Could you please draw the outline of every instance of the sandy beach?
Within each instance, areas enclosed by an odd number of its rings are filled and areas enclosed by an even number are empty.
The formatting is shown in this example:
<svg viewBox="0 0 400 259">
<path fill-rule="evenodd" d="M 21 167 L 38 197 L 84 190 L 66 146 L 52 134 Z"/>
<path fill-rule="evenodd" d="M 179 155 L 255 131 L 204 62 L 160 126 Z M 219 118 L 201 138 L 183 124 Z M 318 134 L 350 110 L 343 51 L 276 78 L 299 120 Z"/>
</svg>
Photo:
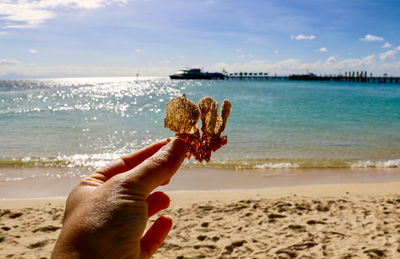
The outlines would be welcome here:
<svg viewBox="0 0 400 259">
<path fill-rule="evenodd" d="M 153 258 L 157 259 L 234 258 L 245 259 L 294 258 L 299 259 L 400 258 L 400 0 L 316 1 L 243 1 L 79 0 L 0 0 L 0 258 L 49 259 L 65 222 L 66 242 L 60 242 L 60 254 L 73 257 L 70 246 L 94 248 L 81 257 L 117 259 L 125 250 L 112 245 L 129 239 L 128 250 L 140 243 L 145 253 L 152 253 L 170 228 L 171 220 L 166 216 L 139 242 L 143 229 L 149 230 L 159 216 L 168 215 L 174 220 L 171 231 Z M 65 204 L 69 194 L 85 177 L 86 179 L 71 196 L 67 214 L 72 218 L 64 220 Z M 152 191 L 165 192 L 171 199 L 167 210 L 168 198 L 163 193 L 149 196 Z M 147 222 L 146 211 L 152 216 Z"/>
<path fill-rule="evenodd" d="M 163 213 L 174 218 L 174 226 L 164 244 L 153 258 L 400 258 L 400 181 L 380 183 L 339 183 L 243 190 L 205 191 L 191 191 L 169 192 L 172 201 L 169 209 Z M 60 231 L 65 198 L 49 199 L 44 199 L 0 200 L 0 258 L 49 258 L 56 239 Z"/>
</svg>

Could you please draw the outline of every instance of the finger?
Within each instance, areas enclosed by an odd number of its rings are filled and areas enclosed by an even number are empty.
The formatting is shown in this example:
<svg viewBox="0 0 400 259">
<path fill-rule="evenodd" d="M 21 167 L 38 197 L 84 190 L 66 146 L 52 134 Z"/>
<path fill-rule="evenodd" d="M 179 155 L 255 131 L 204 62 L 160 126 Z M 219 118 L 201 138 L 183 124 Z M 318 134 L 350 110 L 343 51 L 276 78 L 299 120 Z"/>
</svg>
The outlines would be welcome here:
<svg viewBox="0 0 400 259">
<path fill-rule="evenodd" d="M 157 187 L 172 177 L 184 160 L 186 152 L 186 145 L 184 141 L 175 137 L 172 141 L 171 141 L 152 156 L 136 167 L 127 173 L 126 183 L 128 188 L 135 192 L 135 194 L 141 194 L 145 197 Z"/>
<path fill-rule="evenodd" d="M 170 183 L 170 179 L 167 180 L 161 184 L 162 186 L 166 185 Z"/>
<path fill-rule="evenodd" d="M 158 150 L 167 144 L 171 140 L 167 139 L 163 139 L 152 144 L 140 150 L 127 155 L 123 156 L 119 159 L 115 160 L 103 167 L 97 170 L 91 175 L 88 177 L 90 178 L 104 182 L 116 175 L 130 170 L 138 165 L 148 158 L 155 154 Z"/>
<path fill-rule="evenodd" d="M 150 228 L 141 239 L 141 253 L 144 258 L 148 258 L 152 256 L 162 244 L 165 239 L 167 236 L 172 226 L 172 220 L 170 217 L 162 216 L 156 220 Z"/>
<path fill-rule="evenodd" d="M 170 199 L 169 199 L 168 195 L 163 192 L 155 192 L 151 194 L 146 198 L 146 202 L 148 203 L 148 217 L 150 217 L 157 213 L 158 212 L 169 207 L 170 203 Z"/>
</svg>

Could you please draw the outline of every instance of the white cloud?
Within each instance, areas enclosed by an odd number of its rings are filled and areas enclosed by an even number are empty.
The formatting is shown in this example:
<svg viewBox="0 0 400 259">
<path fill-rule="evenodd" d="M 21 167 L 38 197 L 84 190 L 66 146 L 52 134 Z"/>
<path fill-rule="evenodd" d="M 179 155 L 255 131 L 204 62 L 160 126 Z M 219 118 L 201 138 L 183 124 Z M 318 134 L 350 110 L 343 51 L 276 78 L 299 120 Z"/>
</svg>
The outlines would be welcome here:
<svg viewBox="0 0 400 259">
<path fill-rule="evenodd" d="M 274 50 L 275 55 L 276 54 L 279 54 L 279 50 L 275 49 L 277 50 Z"/>
<path fill-rule="evenodd" d="M 399 45 L 396 49 L 396 50 L 400 51 L 400 47 Z"/>
<path fill-rule="evenodd" d="M 388 42 L 385 43 L 385 44 L 380 47 L 384 48 L 390 48 L 393 46 Z"/>
<path fill-rule="evenodd" d="M 172 62 L 169 60 L 162 60 L 161 59 L 160 64 L 168 64 Z"/>
<path fill-rule="evenodd" d="M 326 64 L 334 64 L 336 61 L 336 57 L 332 56 L 331 56 L 326 60 Z"/>
<path fill-rule="evenodd" d="M 302 40 L 312 40 L 316 38 L 316 36 L 314 35 L 306 35 L 300 34 L 296 36 L 294 35 L 291 36 L 291 39 Z"/>
<path fill-rule="evenodd" d="M 21 64 L 21 62 L 17 60 L 16 60 L 0 59 L 0 65 L 17 65 Z"/>
<path fill-rule="evenodd" d="M 242 71 L 251 72 L 267 72 L 271 75 L 278 74 L 278 75 L 299 74 L 312 72 L 316 74 L 336 74 L 343 73 L 346 71 L 366 71 L 377 75 L 385 73 L 391 74 L 395 76 L 400 76 L 400 61 L 394 62 L 386 62 L 384 63 L 377 61 L 375 55 L 371 55 L 361 58 L 354 58 L 342 59 L 333 56 L 328 58 L 325 62 L 321 61 L 317 61 L 309 63 L 304 63 L 297 59 L 287 59 L 273 63 L 266 60 L 255 60 L 245 63 L 218 63 L 206 68 L 208 70 L 217 71 L 221 71 L 224 69 L 229 72 L 238 72 Z"/>
<path fill-rule="evenodd" d="M 326 47 L 322 47 L 318 50 L 321 52 L 327 52 L 327 48 Z"/>
<path fill-rule="evenodd" d="M 136 53 L 140 53 L 144 51 L 141 49 L 136 49 L 135 51 Z"/>
<path fill-rule="evenodd" d="M 366 71 L 375 75 L 379 75 L 386 73 L 396 76 L 400 76 L 400 61 L 392 62 L 376 62 L 375 57 L 371 55 L 363 58 L 343 59 L 335 58 L 335 62 L 327 62 L 317 61 L 309 63 L 305 63 L 300 60 L 294 59 L 288 59 L 276 62 L 271 62 L 267 60 L 253 60 L 248 62 L 228 63 L 220 62 L 206 67 L 205 71 L 221 71 L 224 69 L 229 72 L 238 72 L 242 71 L 251 72 L 267 72 L 271 75 L 277 74 L 280 75 L 296 74 L 312 72 L 316 74 L 338 74 L 347 71 Z M 166 76 L 176 71 L 176 66 L 165 65 L 146 67 L 108 66 L 41 66 L 30 64 L 24 64 L 16 60 L 0 60 L 0 76 L 9 73 L 17 73 L 26 76 L 36 77 L 40 76 L 45 77 L 64 77 L 93 76 L 130 76 L 138 74 L 145 76 Z"/>
<path fill-rule="evenodd" d="M 247 55 L 250 57 L 248 58 L 254 58 L 254 55 L 252 54 Z"/>
<path fill-rule="evenodd" d="M 28 52 L 32 54 L 35 54 L 39 52 L 35 49 L 29 49 Z"/>
<path fill-rule="evenodd" d="M 365 41 L 381 41 L 385 40 L 381 37 L 369 34 L 368 34 L 363 37 L 365 38 L 360 38 L 360 40 Z"/>
<path fill-rule="evenodd" d="M 5 20 L 5 26 L 2 27 L 6 29 L 19 28 L 35 28 L 47 20 L 53 18 L 60 9 L 79 9 L 90 10 L 103 7 L 107 5 L 116 4 L 127 3 L 128 0 L 88 0 L 84 1 L 78 0 L 38 0 L 34 1 L 26 0 L 21 0 L 17 1 L 13 0 L 2 0 L 0 3 L 0 20 Z"/>
<path fill-rule="evenodd" d="M 380 56 L 380 59 L 383 60 L 394 59 L 397 52 L 396 50 L 390 50 L 386 51 L 384 54 L 383 52 Z"/>
<path fill-rule="evenodd" d="M 219 62 L 206 67 L 204 71 L 221 71 L 224 69 L 229 72 L 238 72 L 242 71 L 249 72 L 267 72 L 271 75 L 278 74 L 278 75 L 301 74 L 311 72 L 317 74 L 337 74 L 349 71 L 366 71 L 375 75 L 380 75 L 387 73 L 396 76 L 400 76 L 400 60 L 392 60 L 384 61 L 380 60 L 379 56 L 371 55 L 361 58 L 352 58 L 342 59 L 338 56 L 332 56 L 325 60 L 319 60 L 312 62 L 306 62 L 296 59 L 288 59 L 275 62 L 267 60 L 252 60 L 247 62 L 242 58 L 240 62 L 230 63 Z M 0 76 L 9 73 L 17 73 L 21 75 L 33 77 L 73 77 L 86 76 L 90 77 L 103 76 L 130 76 L 138 74 L 145 76 L 167 76 L 176 71 L 177 67 L 169 63 L 159 64 L 159 66 L 131 66 L 79 66 L 75 65 L 71 66 L 43 66 L 35 64 L 26 64 L 16 60 L 8 60 L 4 59 L 0 61 Z M 195 67 L 201 67 L 203 64 L 191 64 Z"/>
<path fill-rule="evenodd" d="M 375 55 L 370 55 L 368 56 L 363 58 L 362 61 L 363 63 L 364 61 L 366 65 L 370 65 L 373 64 L 374 60 L 375 62 Z"/>
</svg>

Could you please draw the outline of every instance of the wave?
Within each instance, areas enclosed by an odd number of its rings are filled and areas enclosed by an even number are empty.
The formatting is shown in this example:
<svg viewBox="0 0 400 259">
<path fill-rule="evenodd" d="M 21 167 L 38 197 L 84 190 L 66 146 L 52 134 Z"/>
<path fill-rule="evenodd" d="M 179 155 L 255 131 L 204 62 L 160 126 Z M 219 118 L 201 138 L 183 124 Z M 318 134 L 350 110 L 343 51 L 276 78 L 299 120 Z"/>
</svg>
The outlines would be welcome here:
<svg viewBox="0 0 400 259">
<path fill-rule="evenodd" d="M 378 161 L 373 161 L 369 160 L 363 161 L 358 161 L 350 166 L 352 167 L 350 168 L 400 168 L 400 159 L 392 159 L 394 160 Z"/>
<path fill-rule="evenodd" d="M 183 168 L 207 168 L 239 170 L 258 170 L 281 169 L 289 169 L 336 168 L 348 168 L 352 169 L 363 168 L 400 168 L 400 159 L 380 160 L 366 160 L 344 159 L 314 158 L 272 158 L 254 159 L 232 160 L 220 160 L 216 159 L 212 160 L 208 163 L 200 163 L 192 159 L 183 162 Z M 23 168 L 38 167 L 79 168 L 77 167 L 96 168 L 103 166 L 113 160 L 119 158 L 119 155 L 114 153 L 107 153 L 103 154 L 83 154 L 65 155 L 53 157 L 26 157 L 0 160 L 0 168 L 17 167 Z"/>
<path fill-rule="evenodd" d="M 370 160 L 340 159 L 316 158 L 304 158 L 300 159 L 296 158 L 267 158 L 263 159 L 230 160 L 213 160 L 209 163 L 208 163 L 186 162 L 185 167 L 192 168 L 204 167 L 225 169 L 246 170 L 257 170 L 280 169 L 314 169 L 319 168 L 324 169 L 343 168 L 343 169 L 347 168 L 351 169 L 362 168 L 400 168 L 400 159 L 386 160 L 378 160 L 374 161 Z"/>
</svg>

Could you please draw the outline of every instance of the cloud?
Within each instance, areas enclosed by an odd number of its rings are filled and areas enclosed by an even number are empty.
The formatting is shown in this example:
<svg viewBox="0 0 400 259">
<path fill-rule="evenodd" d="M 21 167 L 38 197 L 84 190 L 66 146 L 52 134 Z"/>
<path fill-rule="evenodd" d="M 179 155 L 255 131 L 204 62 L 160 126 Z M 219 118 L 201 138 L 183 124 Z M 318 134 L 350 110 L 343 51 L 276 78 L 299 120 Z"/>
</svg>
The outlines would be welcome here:
<svg viewBox="0 0 400 259">
<path fill-rule="evenodd" d="M 274 50 L 275 55 L 276 54 L 279 54 L 279 50 L 275 49 L 277 50 Z"/>
<path fill-rule="evenodd" d="M 383 60 L 394 59 L 397 52 L 396 50 L 390 50 L 386 51 L 384 54 L 383 52 L 380 56 L 380 59 Z"/>
<path fill-rule="evenodd" d="M 306 35 L 300 34 L 296 36 L 294 35 L 291 36 L 291 39 L 302 40 L 312 40 L 316 38 L 316 36 L 314 35 Z"/>
<path fill-rule="evenodd" d="M 321 52 L 327 52 L 327 48 L 326 47 L 322 47 L 318 50 Z"/>
<path fill-rule="evenodd" d="M 138 53 L 142 53 L 144 51 L 141 49 L 135 49 L 135 52 Z"/>
<path fill-rule="evenodd" d="M 362 61 L 363 62 L 367 65 L 370 65 L 374 63 L 375 59 L 375 55 L 370 55 L 368 56 L 363 58 Z"/>
<path fill-rule="evenodd" d="M 396 49 L 396 50 L 400 51 L 400 47 L 399 45 Z"/>
<path fill-rule="evenodd" d="M 326 64 L 334 64 L 336 61 L 336 57 L 332 56 L 331 56 L 326 60 Z"/>
<path fill-rule="evenodd" d="M 388 63 L 390 62 L 383 63 L 376 60 L 376 55 L 370 55 L 362 58 L 353 58 L 341 59 L 338 57 L 331 56 L 325 61 L 318 61 L 307 63 L 297 59 L 288 59 L 276 62 L 270 62 L 267 60 L 254 60 L 244 63 L 217 63 L 206 68 L 208 70 L 217 71 L 221 71 L 224 69 L 229 72 L 238 72 L 242 71 L 251 72 L 267 72 L 271 75 L 277 74 L 280 75 L 299 74 L 312 72 L 316 74 L 342 74 L 346 71 L 368 71 L 368 73 L 379 74 L 387 73 L 390 74 L 400 76 L 400 61 Z"/>
<path fill-rule="evenodd" d="M 396 76 L 400 76 L 400 61 L 392 62 L 379 62 L 373 54 L 362 58 L 340 59 L 337 57 L 330 58 L 330 62 L 324 61 L 306 62 L 296 59 L 289 59 L 273 62 L 266 60 L 252 60 L 248 62 L 243 62 L 229 63 L 221 62 L 210 65 L 205 68 L 206 71 L 221 71 L 224 69 L 229 72 L 238 72 L 242 71 L 251 72 L 267 72 L 271 75 L 277 74 L 280 75 L 287 75 L 295 73 L 299 74 L 312 72 L 316 74 L 338 74 L 347 71 L 366 71 L 375 75 L 386 73 Z M 141 66 L 134 67 L 126 66 L 43 66 L 31 64 L 25 64 L 15 60 L 0 60 L 0 76 L 9 73 L 17 73 L 21 75 L 33 77 L 64 77 L 93 76 L 130 76 L 138 74 L 145 76 L 167 76 L 176 71 L 176 66 L 164 64 L 159 66 L 150 66 L 152 67 Z"/>
<path fill-rule="evenodd" d="M 35 49 L 29 49 L 28 52 L 32 54 L 35 54 L 39 52 Z"/>
<path fill-rule="evenodd" d="M 360 40 L 365 41 L 381 41 L 385 40 L 381 37 L 369 34 L 368 34 L 363 37 L 365 38 L 360 38 Z"/>
<path fill-rule="evenodd" d="M 161 59 L 160 64 L 168 64 L 172 62 L 169 60 L 162 60 Z"/>
<path fill-rule="evenodd" d="M 393 46 L 388 42 L 385 43 L 385 44 L 380 47 L 384 48 L 390 48 Z"/>
<path fill-rule="evenodd" d="M 21 62 L 17 60 L 10 60 L 4 59 L 0 59 L 0 65 L 17 65 L 21 64 Z"/>
<path fill-rule="evenodd" d="M 57 11 L 68 9 L 76 9 L 91 10 L 103 7 L 107 5 L 126 3 L 129 0 L 92 0 L 88 1 L 74 0 L 36 0 L 38 1 L 21 0 L 17 1 L 13 0 L 4 0 L 0 2 L 0 19 L 5 21 L 4 29 L 36 28 L 47 20 L 56 16 Z"/>
</svg>

